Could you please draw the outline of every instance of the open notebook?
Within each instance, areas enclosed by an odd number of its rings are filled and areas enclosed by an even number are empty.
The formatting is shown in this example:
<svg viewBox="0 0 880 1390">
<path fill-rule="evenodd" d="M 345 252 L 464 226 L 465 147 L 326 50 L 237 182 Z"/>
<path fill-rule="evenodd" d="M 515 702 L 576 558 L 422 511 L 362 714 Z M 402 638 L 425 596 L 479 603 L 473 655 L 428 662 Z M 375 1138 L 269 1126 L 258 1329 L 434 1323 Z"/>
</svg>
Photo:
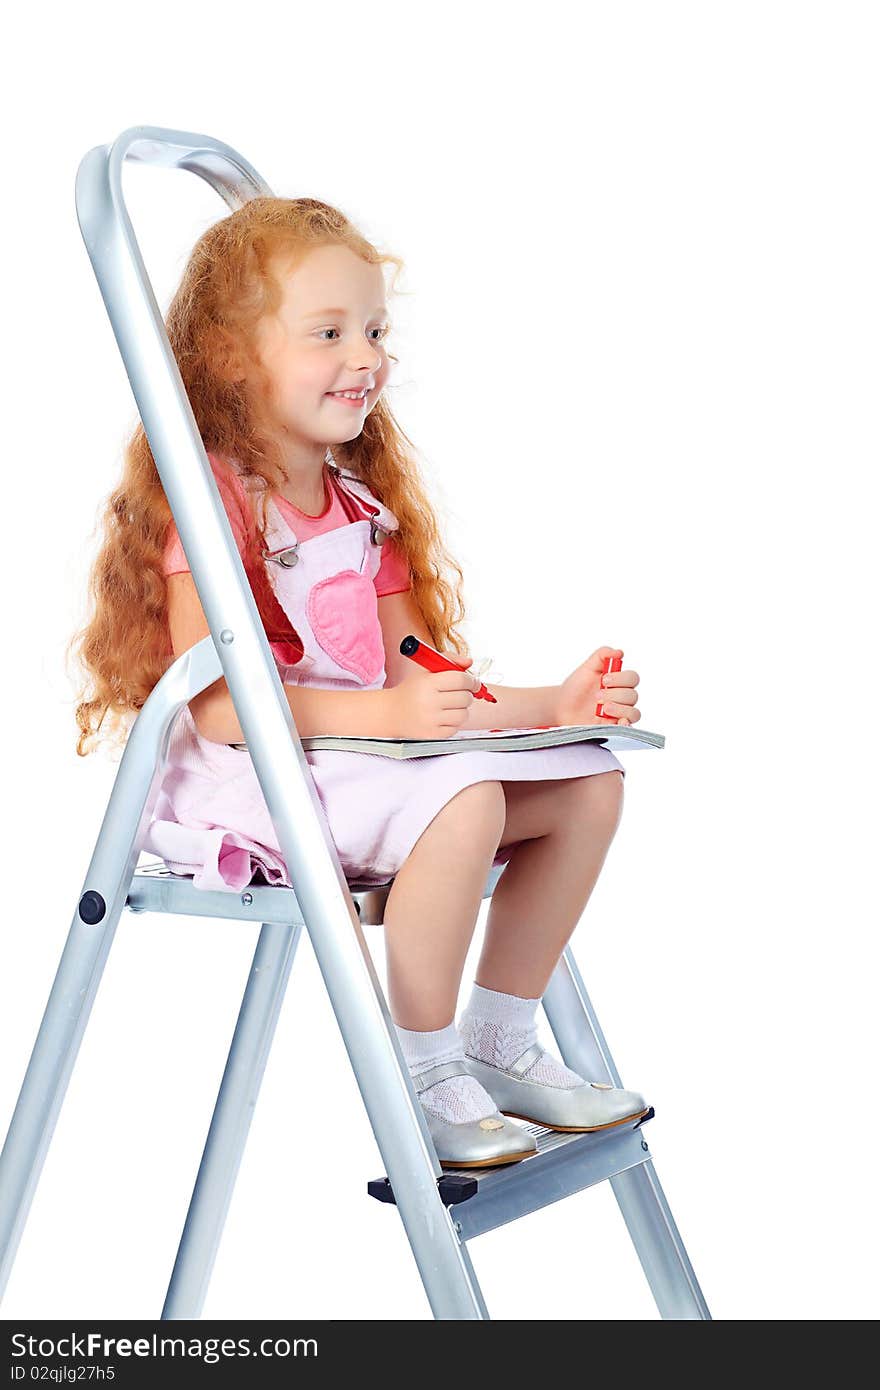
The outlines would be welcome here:
<svg viewBox="0 0 880 1390">
<path fill-rule="evenodd" d="M 612 750 L 649 747 L 663 748 L 666 742 L 663 735 L 627 726 L 614 726 L 607 724 L 516 728 L 493 730 L 461 730 L 447 739 L 403 739 L 392 737 L 321 735 L 301 737 L 303 750 L 335 750 L 372 753 L 399 759 L 451 754 L 477 748 L 492 751 L 509 751 L 548 747 L 583 741 L 597 741 Z M 247 743 L 237 743 L 229 746 L 245 751 Z"/>
</svg>

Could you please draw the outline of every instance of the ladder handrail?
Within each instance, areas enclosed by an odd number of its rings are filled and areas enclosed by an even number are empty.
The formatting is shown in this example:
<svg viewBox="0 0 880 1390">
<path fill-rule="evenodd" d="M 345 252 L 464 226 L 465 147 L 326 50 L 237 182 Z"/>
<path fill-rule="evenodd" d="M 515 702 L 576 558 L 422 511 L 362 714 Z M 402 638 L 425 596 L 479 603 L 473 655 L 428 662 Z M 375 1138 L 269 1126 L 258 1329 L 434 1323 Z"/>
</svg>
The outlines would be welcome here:
<svg viewBox="0 0 880 1390">
<path fill-rule="evenodd" d="M 126 210 L 121 184 L 121 167 L 127 156 L 194 172 L 214 186 L 229 205 L 270 191 L 255 170 L 230 147 L 202 135 L 145 126 L 127 129 L 111 145 L 95 147 L 82 158 L 76 177 L 76 204 L 79 223 L 165 491 L 182 540 L 215 647 L 343 1039 L 436 1316 L 485 1317 L 485 1307 L 466 1252 L 447 1222 L 438 1241 L 437 1215 L 444 1213 L 435 1182 L 442 1174 L 421 1105 L 418 1100 L 293 718 Z"/>
</svg>

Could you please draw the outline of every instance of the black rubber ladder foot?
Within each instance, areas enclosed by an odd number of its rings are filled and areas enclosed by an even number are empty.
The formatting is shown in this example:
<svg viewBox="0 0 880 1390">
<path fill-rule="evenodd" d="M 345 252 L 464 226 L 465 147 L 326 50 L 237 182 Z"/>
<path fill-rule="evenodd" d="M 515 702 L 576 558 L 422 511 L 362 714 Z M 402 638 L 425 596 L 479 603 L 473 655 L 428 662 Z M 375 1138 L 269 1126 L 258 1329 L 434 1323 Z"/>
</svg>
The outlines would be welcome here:
<svg viewBox="0 0 880 1390">
<path fill-rule="evenodd" d="M 477 1194 L 479 1184 L 477 1178 L 454 1173 L 441 1175 L 437 1181 L 438 1191 L 444 1204 L 448 1206 L 460 1203 Z M 386 1177 L 367 1181 L 368 1194 L 384 1202 L 396 1204 L 390 1180 Z"/>
</svg>

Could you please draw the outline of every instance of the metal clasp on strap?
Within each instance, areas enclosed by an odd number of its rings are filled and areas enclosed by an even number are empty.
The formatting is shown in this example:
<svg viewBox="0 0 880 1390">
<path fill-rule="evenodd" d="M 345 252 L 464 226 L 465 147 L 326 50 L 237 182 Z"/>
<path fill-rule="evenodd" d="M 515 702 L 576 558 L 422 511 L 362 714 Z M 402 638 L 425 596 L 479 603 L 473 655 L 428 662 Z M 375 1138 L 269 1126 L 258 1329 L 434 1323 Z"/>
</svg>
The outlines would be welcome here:
<svg viewBox="0 0 880 1390">
<path fill-rule="evenodd" d="M 371 514 L 371 521 L 371 528 L 370 537 L 373 544 L 379 546 L 383 545 L 391 533 L 387 531 L 379 525 L 376 519 L 381 513 L 379 508 L 373 506 L 347 486 L 344 481 L 346 476 L 335 462 L 327 462 L 328 470 L 339 479 L 344 490 L 361 508 L 367 508 Z"/>
<path fill-rule="evenodd" d="M 284 567 L 293 567 L 298 563 L 299 557 L 297 553 L 299 542 L 297 542 L 292 546 L 277 552 L 272 553 L 264 549 L 261 556 L 266 560 L 275 562 Z"/>
</svg>

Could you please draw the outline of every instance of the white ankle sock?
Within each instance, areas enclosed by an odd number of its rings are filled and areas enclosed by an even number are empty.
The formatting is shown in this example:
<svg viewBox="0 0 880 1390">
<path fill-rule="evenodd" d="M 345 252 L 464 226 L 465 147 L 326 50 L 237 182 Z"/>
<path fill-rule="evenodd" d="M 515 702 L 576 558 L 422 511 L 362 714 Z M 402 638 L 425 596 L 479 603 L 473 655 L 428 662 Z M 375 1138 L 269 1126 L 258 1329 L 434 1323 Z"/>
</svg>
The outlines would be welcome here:
<svg viewBox="0 0 880 1390">
<path fill-rule="evenodd" d="M 470 999 L 459 1021 L 460 1034 L 466 1055 L 504 1069 L 517 1059 L 527 1048 L 538 1040 L 535 1017 L 540 998 L 532 999 L 489 990 L 474 982 Z M 567 1088 L 583 1084 L 585 1079 L 545 1051 L 524 1073 L 524 1078 L 539 1084 Z"/>
<path fill-rule="evenodd" d="M 423 1107 L 449 1123 L 461 1123 L 498 1114 L 496 1103 L 473 1076 L 461 1075 L 440 1080 L 421 1093 L 419 1099 Z M 394 1023 L 411 1077 L 441 1062 L 465 1059 L 461 1038 L 453 1020 L 447 1027 L 432 1031 L 407 1030 Z"/>
</svg>

